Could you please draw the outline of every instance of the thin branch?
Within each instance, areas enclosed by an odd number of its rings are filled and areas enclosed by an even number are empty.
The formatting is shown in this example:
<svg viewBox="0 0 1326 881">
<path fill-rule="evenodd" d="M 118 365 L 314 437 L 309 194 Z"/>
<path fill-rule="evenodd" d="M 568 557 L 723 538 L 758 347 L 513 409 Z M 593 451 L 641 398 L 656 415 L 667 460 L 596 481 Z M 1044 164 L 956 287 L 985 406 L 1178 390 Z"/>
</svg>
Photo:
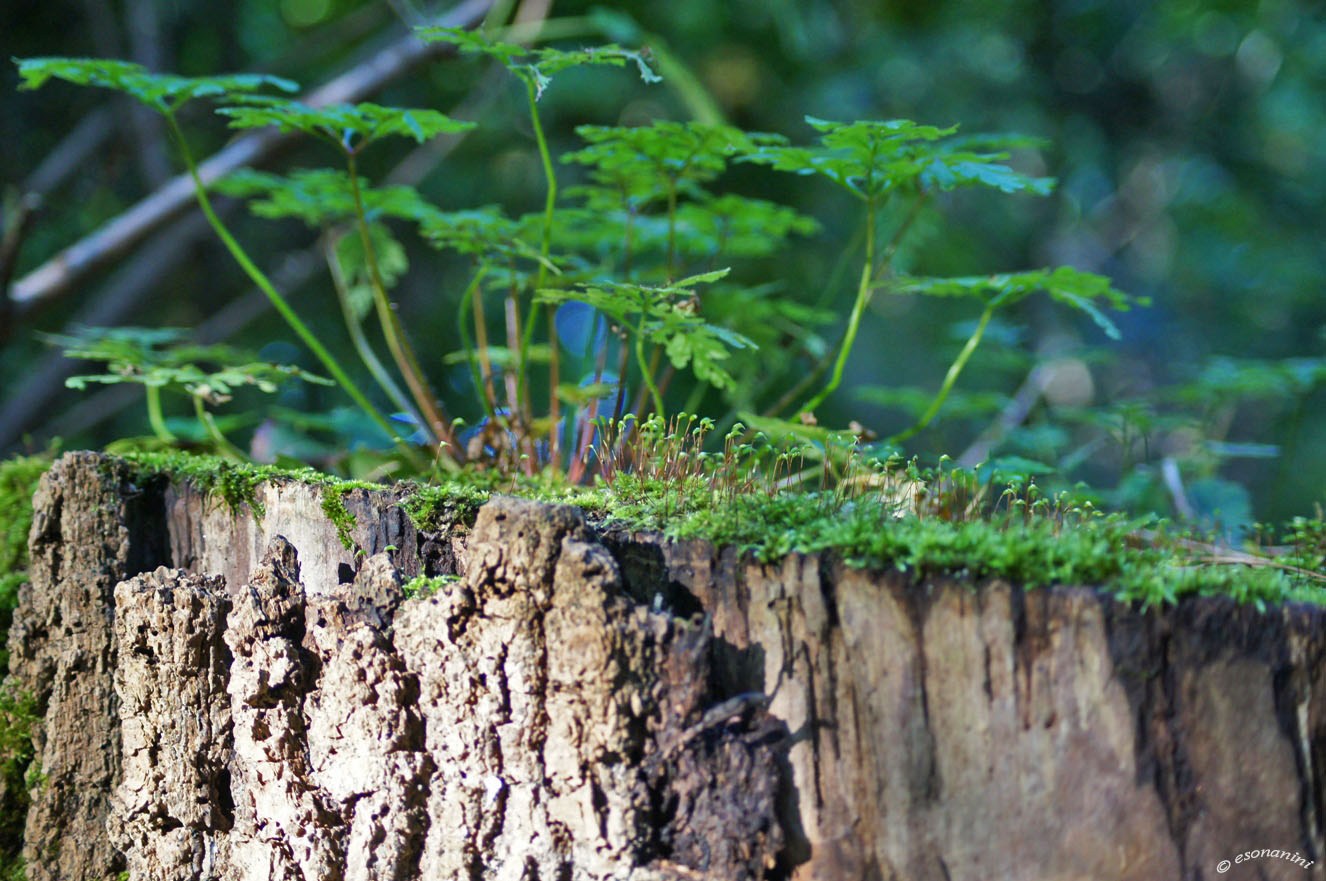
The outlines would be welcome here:
<svg viewBox="0 0 1326 881">
<path fill-rule="evenodd" d="M 1166 456 L 1162 461 L 1162 475 L 1164 484 L 1171 497 L 1176 510 L 1182 518 L 1189 520 L 1194 518 L 1195 512 L 1187 496 L 1177 462 L 1172 456 Z"/>
<path fill-rule="evenodd" d="M 1198 565 L 1240 565 L 1254 568 L 1263 567 L 1275 568 L 1292 574 L 1326 583 L 1326 575 L 1307 569 L 1247 554 L 1231 552 L 1205 557 L 1194 558 L 1191 562 Z"/>
</svg>

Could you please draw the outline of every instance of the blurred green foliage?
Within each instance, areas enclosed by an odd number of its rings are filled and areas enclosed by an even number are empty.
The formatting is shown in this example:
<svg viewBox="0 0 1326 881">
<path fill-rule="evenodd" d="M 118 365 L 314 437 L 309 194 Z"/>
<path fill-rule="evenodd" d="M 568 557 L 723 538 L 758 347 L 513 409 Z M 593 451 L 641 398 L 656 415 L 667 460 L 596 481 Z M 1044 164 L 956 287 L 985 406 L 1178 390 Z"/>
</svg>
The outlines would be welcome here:
<svg viewBox="0 0 1326 881">
<path fill-rule="evenodd" d="M 611 42 L 650 49 L 666 82 L 655 87 L 607 70 L 573 69 L 559 73 L 538 101 L 552 156 L 584 148 L 577 125 L 627 126 L 715 114 L 746 131 L 785 132 L 801 145 L 817 135 L 802 119 L 908 119 L 967 132 L 1017 132 L 1049 144 L 1015 150 L 1011 165 L 1022 175 L 1059 178 L 1058 190 L 1046 200 L 957 192 L 937 198 L 917 216 L 893 257 L 895 271 L 914 276 L 967 276 L 1062 264 L 1101 274 L 1153 305 L 1116 316 L 1123 340 L 1113 343 L 1087 318 L 1030 298 L 992 319 L 955 395 L 906 449 L 933 458 L 986 439 L 989 457 L 1022 457 L 1054 466 L 1065 481 L 1085 479 L 1107 503 L 1222 522 L 1290 518 L 1326 497 L 1325 278 L 1326 178 L 1326 17 L 1314 2 L 1073 1 L 999 4 L 752 0 L 596 4 L 556 0 L 548 14 L 564 48 Z M 7 50 L 14 55 L 140 56 L 147 21 L 154 67 L 193 76 L 233 70 L 267 73 L 315 85 L 345 68 L 412 7 L 345 0 L 245 0 L 222 8 L 192 0 L 90 4 L 20 0 L 6 6 Z M 852 260 L 842 261 L 858 223 L 834 185 L 738 164 L 724 172 L 724 190 L 783 204 L 819 222 L 821 231 L 763 261 L 734 264 L 732 281 L 775 294 L 715 306 L 731 313 L 769 309 L 756 360 L 731 365 L 753 408 L 765 407 L 836 344 L 857 283 Z M 154 189 L 128 107 L 97 91 L 17 93 L 14 69 L 0 73 L 0 175 L 9 207 L 52 148 L 103 104 L 112 107 L 112 134 L 48 199 L 20 254 L 19 277 Z M 387 105 L 432 107 L 459 118 L 458 103 L 483 99 L 482 123 L 419 187 L 444 212 L 497 203 L 512 217 L 542 209 L 543 179 L 522 83 L 508 76 L 493 84 L 483 59 L 464 57 L 423 67 L 373 98 Z M 815 410 L 820 424 L 892 435 L 912 424 L 975 326 L 971 305 L 884 291 L 867 308 L 841 389 Z M 454 318 L 468 263 L 402 235 L 411 268 L 392 293 L 434 385 L 453 412 L 477 422 L 468 364 L 441 356 L 460 350 Z M 125 323 L 196 327 L 235 301 L 245 284 L 222 250 L 206 242 L 170 273 Z M 57 333 L 98 295 L 92 283 L 53 307 L 11 324 L 0 355 L 0 408 L 16 394 L 44 350 L 33 331 Z M 78 399 L 64 392 L 20 429 L 39 447 L 51 433 L 66 433 L 65 446 L 97 445 L 145 430 L 139 406 L 71 434 L 58 417 Z M 264 266 L 314 242 L 302 224 L 254 219 L 235 211 L 232 222 Z M 232 340 L 270 360 L 319 367 L 270 314 Z M 320 336 L 350 351 L 322 273 L 292 299 Z M 341 400 L 329 389 L 292 385 L 277 395 L 283 406 L 312 413 L 330 412 Z M 201 156 L 224 145 L 232 133 L 192 105 L 182 110 Z M 362 174 L 383 181 L 411 147 L 387 143 L 363 158 Z M 326 150 L 307 143 L 281 159 L 281 168 L 324 165 Z M 1022 420 L 1002 427 L 998 419 L 1030 384 L 1037 390 Z M 259 426 L 255 447 L 291 429 L 280 421 Z M 562 164 L 563 189 L 590 180 Z"/>
</svg>

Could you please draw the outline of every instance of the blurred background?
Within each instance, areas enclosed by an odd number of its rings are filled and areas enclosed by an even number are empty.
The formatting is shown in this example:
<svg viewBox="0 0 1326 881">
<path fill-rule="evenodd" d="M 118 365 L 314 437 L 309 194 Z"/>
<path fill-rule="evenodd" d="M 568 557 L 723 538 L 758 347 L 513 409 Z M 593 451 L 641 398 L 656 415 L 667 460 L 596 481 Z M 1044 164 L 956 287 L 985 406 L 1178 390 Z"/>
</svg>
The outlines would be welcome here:
<svg viewBox="0 0 1326 881">
<path fill-rule="evenodd" d="M 967 191 L 934 201 L 898 251 L 897 269 L 927 275 L 973 275 L 1063 264 L 1109 276 L 1117 287 L 1151 302 L 1117 317 L 1124 339 L 1111 342 L 1088 320 L 1033 296 L 995 321 L 939 419 L 903 446 L 909 455 L 1023 462 L 1047 486 L 1086 481 L 1105 504 L 1237 526 L 1309 513 L 1326 499 L 1326 22 L 1317 2 L 1170 0 L 855 2 L 845 0 L 684 0 L 604 6 L 571 0 L 457 6 L 347 0 L 81 0 L 8 0 L 0 14 L 4 56 L 115 56 L 187 75 L 259 70 L 317 87 L 402 44 L 411 23 L 515 15 L 541 25 L 553 44 L 650 46 L 667 82 L 649 86 L 628 72 L 591 68 L 560 74 L 539 102 L 554 157 L 579 146 L 577 124 L 630 125 L 716 113 L 740 128 L 813 141 L 805 115 L 837 120 L 903 118 L 975 132 L 1025 133 L 1046 143 L 1013 155 L 1014 167 L 1060 180 L 1050 198 Z M 0 73 L 0 172 L 8 253 L 0 249 L 0 281 L 11 294 L 0 313 L 0 451 L 92 447 L 147 432 L 140 387 L 72 392 L 63 379 L 83 368 L 37 337 L 79 324 L 193 328 L 201 341 L 225 340 L 315 371 L 318 367 L 190 210 L 181 212 L 35 297 L 34 272 L 150 195 L 181 169 L 157 119 L 107 92 L 57 84 L 21 93 L 10 65 Z M 389 144 L 365 158 L 368 178 L 410 181 L 445 210 L 498 203 L 514 215 L 540 210 L 545 190 L 520 84 L 477 58 L 430 57 L 374 84 L 364 100 L 437 109 L 481 124 L 472 134 L 427 145 Z M 802 321 L 772 312 L 762 352 L 734 363 L 744 401 L 705 395 L 701 409 L 717 419 L 738 406 L 766 407 L 839 339 L 860 269 L 839 265 L 860 220 L 857 205 L 829 183 L 739 164 L 720 183 L 733 191 L 786 203 L 822 224 L 774 257 L 734 263 L 734 276 L 805 308 Z M 873 299 L 841 388 L 815 412 L 821 426 L 862 428 L 885 437 L 912 424 L 980 313 L 973 304 L 883 293 Z M 276 395 L 231 403 L 231 435 L 256 454 L 276 451 L 337 468 L 336 450 L 376 441 L 334 389 L 295 384 Z M 422 246 L 403 230 L 410 270 L 393 293 L 434 386 L 453 413 L 477 420 L 466 366 L 443 357 L 458 350 L 454 313 L 468 275 L 460 262 Z M 253 219 L 240 204 L 222 204 L 242 240 L 322 337 L 350 352 L 313 234 L 300 224 Z M 184 114 L 197 156 L 223 150 L 232 136 L 201 102 Z M 336 163 L 328 149 L 306 142 L 263 155 L 260 166 L 283 169 Z M 668 394 L 674 409 L 689 397 L 681 376 Z M 563 188 L 584 177 L 577 167 L 560 166 Z"/>
</svg>

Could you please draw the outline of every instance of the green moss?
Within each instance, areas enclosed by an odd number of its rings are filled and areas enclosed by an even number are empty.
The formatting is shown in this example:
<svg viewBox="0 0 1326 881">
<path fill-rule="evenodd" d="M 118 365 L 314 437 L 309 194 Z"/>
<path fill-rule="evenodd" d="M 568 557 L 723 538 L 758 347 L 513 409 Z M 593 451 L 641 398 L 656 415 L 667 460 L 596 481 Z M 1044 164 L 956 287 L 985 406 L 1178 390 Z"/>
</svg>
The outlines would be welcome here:
<svg viewBox="0 0 1326 881">
<path fill-rule="evenodd" d="M 162 476 L 189 483 L 209 496 L 222 500 L 233 515 L 237 514 L 246 506 L 261 518 L 266 514 L 256 495 L 257 487 L 268 481 L 293 480 L 321 485 L 334 480 L 312 469 L 286 469 L 275 466 L 238 464 L 217 456 L 193 454 L 172 450 L 168 451 L 136 451 L 120 454 L 119 458 L 130 463 L 145 477 Z"/>
<path fill-rule="evenodd" d="M 364 481 L 344 480 L 307 468 L 292 469 L 269 465 L 239 464 L 221 457 L 191 454 L 178 451 L 156 452 L 137 451 L 123 454 L 119 457 L 132 464 L 145 476 L 162 476 L 189 483 L 206 494 L 221 499 L 233 515 L 239 513 L 246 506 L 259 517 L 265 516 L 265 509 L 257 497 L 257 488 L 266 482 L 293 481 L 320 487 L 322 510 L 337 530 L 338 538 L 347 549 L 353 549 L 352 531 L 357 521 L 345 506 L 344 496 L 355 488 L 382 489 L 380 485 Z"/>
<path fill-rule="evenodd" d="M 26 691 L 16 692 L 7 681 L 0 689 L 0 778 L 3 782 L 4 800 L 0 808 L 0 878 L 9 878 L 14 871 L 22 872 L 21 850 L 32 782 L 41 777 L 39 766 L 34 762 L 33 725 L 39 721 L 35 697 Z"/>
<path fill-rule="evenodd" d="M 436 533 L 454 523 L 470 526 L 474 523 L 478 510 L 493 494 L 490 490 L 460 483 L 450 483 L 439 485 L 421 486 L 401 501 L 401 506 L 419 529 Z"/>
<path fill-rule="evenodd" d="M 343 490 L 337 488 L 325 486 L 321 489 L 321 507 L 323 512 L 336 528 L 339 540 L 347 550 L 354 549 L 354 543 L 350 531 L 357 525 L 356 518 L 346 509 L 344 501 L 344 495 L 349 489 Z"/>
<path fill-rule="evenodd" d="M 587 489 L 540 478 L 503 476 L 491 471 L 469 471 L 444 483 L 410 488 L 400 504 L 420 529 L 432 532 L 472 525 L 479 509 L 494 493 L 507 492 L 544 501 L 577 504 L 598 524 L 659 531 L 674 539 L 705 539 L 721 546 L 733 545 L 761 560 L 774 560 L 789 553 L 838 552 L 856 566 L 897 569 L 924 577 L 942 574 L 979 580 L 998 577 L 1030 587 L 1052 584 L 1089 584 L 1146 604 L 1171 603 L 1187 595 L 1223 595 L 1262 607 L 1288 601 L 1326 604 L 1326 580 L 1319 571 L 1326 556 L 1326 527 L 1320 520 L 1296 520 L 1288 534 L 1292 553 L 1276 561 L 1243 557 L 1240 566 L 1196 554 L 1185 546 L 1185 536 L 1160 534 L 1138 539 L 1151 522 L 1055 505 L 1031 495 L 1006 503 L 1002 514 L 953 515 L 954 501 L 963 489 L 951 474 L 926 485 L 927 504 L 900 509 L 898 501 L 881 489 L 854 499 L 832 492 L 733 491 L 709 479 L 641 480 L 629 474 L 618 475 L 612 488 Z M 255 488 L 266 480 L 295 480 L 322 487 L 323 509 L 348 548 L 354 520 L 343 504 L 346 491 L 373 484 L 340 480 L 308 469 L 241 466 L 213 457 L 150 453 L 128 457 L 140 467 L 182 479 L 221 496 L 235 511 L 243 503 L 257 509 Z"/>
<path fill-rule="evenodd" d="M 24 862 L 20 854 L 27 811 L 30 801 L 26 781 L 33 759 L 32 726 L 37 720 L 35 699 L 29 692 L 15 692 L 7 682 L 0 686 L 0 775 L 4 797 L 0 805 L 0 880 L 19 881 L 26 878 Z M 42 455 L 17 457 L 0 463 L 0 669 L 7 669 L 7 653 L 3 648 L 17 603 L 18 587 L 28 579 L 28 535 L 33 519 L 32 499 L 41 477 L 51 467 L 51 456 Z"/>
<path fill-rule="evenodd" d="M 12 614 L 17 602 L 17 589 L 27 578 L 27 542 L 33 514 L 32 499 L 41 476 L 50 468 L 51 460 L 49 456 L 21 456 L 0 463 L 0 642 L 7 631 Z"/>
<path fill-rule="evenodd" d="M 28 766 L 23 778 L 26 788 L 30 791 L 34 789 L 43 789 L 47 784 L 49 777 L 44 772 L 39 762 L 33 761 Z"/>
<path fill-rule="evenodd" d="M 571 504 L 586 509 L 587 513 L 602 515 L 609 507 L 608 495 L 602 490 L 575 486 L 549 477 L 505 476 L 490 470 L 464 470 L 449 477 L 447 483 L 416 486 L 401 504 L 416 526 L 425 531 L 436 532 L 456 523 L 472 527 L 480 507 L 495 494 L 517 495 L 545 502 Z"/>
<path fill-rule="evenodd" d="M 461 581 L 460 576 L 450 574 L 430 577 L 421 575 L 411 579 L 402 586 L 406 598 L 425 598 L 431 596 L 444 586 Z"/>
<path fill-rule="evenodd" d="M 1095 586 L 1115 593 L 1122 600 L 1151 604 L 1172 603 L 1188 595 L 1222 595 L 1261 607 L 1289 601 L 1326 604 L 1326 573 L 1249 555 L 1217 557 L 1189 549 L 1189 536 L 1154 530 L 1153 518 L 1137 519 L 1079 511 L 1056 515 L 1019 508 L 964 521 L 907 513 L 880 497 L 843 502 L 826 493 L 737 494 L 711 506 L 638 487 L 632 501 L 609 510 L 607 519 L 632 528 L 657 530 L 675 539 L 705 539 L 720 545 L 733 545 L 763 561 L 772 561 L 791 553 L 839 552 L 854 566 L 900 569 L 920 577 L 946 575 L 980 580 L 998 577 L 1028 587 L 1062 584 Z M 1318 535 L 1300 523 L 1299 533 Z"/>
</svg>

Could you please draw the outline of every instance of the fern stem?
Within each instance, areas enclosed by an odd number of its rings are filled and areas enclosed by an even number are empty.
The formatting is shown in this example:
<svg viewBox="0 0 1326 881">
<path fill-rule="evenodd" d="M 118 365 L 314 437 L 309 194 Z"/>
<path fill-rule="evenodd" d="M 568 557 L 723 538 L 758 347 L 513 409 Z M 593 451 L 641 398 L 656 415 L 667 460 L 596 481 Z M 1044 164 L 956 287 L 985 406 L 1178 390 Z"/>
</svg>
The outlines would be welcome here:
<svg viewBox="0 0 1326 881">
<path fill-rule="evenodd" d="M 665 417 L 661 393 L 654 381 L 650 365 L 646 359 L 644 352 L 645 330 L 645 317 L 643 313 L 635 337 L 635 348 L 636 358 L 644 380 L 652 397 L 655 411 L 661 420 Z"/>
<path fill-rule="evenodd" d="M 217 445 L 219 452 L 226 458 L 239 463 L 246 463 L 250 460 L 224 436 L 216 424 L 212 414 L 205 409 L 200 396 L 194 395 L 193 401 L 196 418 L 207 431 Z"/>
<path fill-rule="evenodd" d="M 625 404 L 626 386 L 626 379 L 629 357 L 629 352 L 625 332 L 619 335 L 619 346 L 617 372 L 618 379 L 612 418 L 613 422 L 624 418 L 623 408 Z"/>
<path fill-rule="evenodd" d="M 551 303 L 546 307 L 550 353 L 549 372 L 549 403 L 550 461 L 560 470 L 560 456 L 562 436 L 562 429 L 559 425 L 560 415 L 560 400 L 558 394 L 558 388 L 560 381 L 560 365 L 558 353 L 560 343 L 555 320 L 555 307 Z"/>
<path fill-rule="evenodd" d="M 457 314 L 457 325 L 466 359 L 471 371 L 476 393 L 483 405 L 488 419 L 495 419 L 495 404 L 490 369 L 481 369 L 479 355 L 476 353 L 468 326 L 467 313 L 473 305 L 474 317 L 476 324 L 482 321 L 483 312 L 481 304 L 472 300 L 481 295 L 480 284 L 487 271 L 487 265 L 483 264 L 479 267 L 470 283 L 463 292 Z M 486 328 L 483 334 L 484 358 L 486 364 Z"/>
<path fill-rule="evenodd" d="M 178 438 L 166 427 L 161 407 L 160 388 L 152 385 L 144 385 L 149 423 L 156 437 L 160 440 L 168 443 L 173 442 Z"/>
<path fill-rule="evenodd" d="M 328 266 L 346 327 L 352 342 L 363 363 L 379 386 L 397 408 L 411 416 L 416 422 L 421 421 L 418 413 L 392 378 L 373 351 L 364 334 L 359 318 L 355 315 L 349 299 L 348 287 L 332 240 L 329 236 L 324 242 L 324 256 Z"/>
<path fill-rule="evenodd" d="M 434 440 L 455 449 L 454 435 L 445 412 L 429 388 L 395 311 L 387 297 L 372 244 L 358 179 L 354 152 L 346 152 L 347 163 L 356 215 L 356 222 L 364 251 L 367 270 L 385 340 Z M 441 458 L 445 462 L 451 457 L 445 456 Z"/>
<path fill-rule="evenodd" d="M 889 438 L 888 443 L 898 444 L 910 438 L 924 429 L 939 411 L 968 361 L 979 344 L 998 302 L 987 305 L 980 318 L 976 328 L 947 371 L 943 384 L 925 412 L 913 426 Z"/>
<path fill-rule="evenodd" d="M 478 355 L 485 392 L 493 415 L 495 418 L 497 405 L 497 397 L 494 380 L 494 371 L 491 359 L 487 330 L 487 322 L 483 300 L 483 287 L 476 287 L 472 300 L 474 322 Z M 486 273 L 488 267 L 485 263 L 479 271 Z"/>
<path fill-rule="evenodd" d="M 827 398 L 841 383 L 844 368 L 858 331 L 861 317 L 873 291 L 871 283 L 874 254 L 874 234 L 876 203 L 872 200 L 867 203 L 866 217 L 865 256 L 857 295 L 829 382 L 822 391 L 799 409 L 798 414 L 810 412 Z"/>
<path fill-rule="evenodd" d="M 196 198 L 206 218 L 229 252 L 249 278 L 268 298 L 275 309 L 308 347 L 347 394 L 377 425 L 381 427 L 412 463 L 423 469 L 425 464 L 397 433 L 392 425 L 354 384 L 334 357 L 303 322 L 262 271 L 256 266 L 215 213 L 197 169 L 195 161 L 173 113 L 165 113 L 166 118 L 194 184 Z"/>
<path fill-rule="evenodd" d="M 601 398 L 595 396 L 589 405 L 588 414 L 577 414 L 577 420 L 580 425 L 580 441 L 573 451 L 573 456 L 568 468 L 568 479 L 571 484 L 578 484 L 585 471 L 588 448 L 592 440 Z M 608 334 L 605 327 L 604 339 L 596 354 L 595 367 L 592 382 L 595 387 L 600 383 L 606 366 Z M 596 331 L 599 322 L 607 322 L 600 316 L 596 316 L 592 325 L 592 334 Z"/>
<path fill-rule="evenodd" d="M 546 262 L 550 254 L 551 232 L 557 194 L 557 182 L 552 161 L 537 109 L 537 101 L 533 81 L 527 81 L 527 95 L 532 127 L 546 182 L 546 192 L 540 252 L 542 258 L 537 273 L 536 290 L 544 286 L 546 280 L 547 266 Z"/>
<path fill-rule="evenodd" d="M 557 195 L 557 185 L 556 174 L 538 112 L 536 90 L 532 80 L 526 80 L 527 100 L 531 123 L 546 183 L 545 204 L 541 230 L 540 259 L 533 290 L 537 291 L 546 285 L 548 262 L 551 249 L 551 235 Z M 532 307 L 521 343 L 518 362 L 519 384 L 522 399 L 528 410 L 528 354 L 532 339 L 537 310 Z M 549 334 L 551 338 L 550 355 L 550 375 L 555 377 L 559 371 L 559 356 L 552 310 L 548 312 Z M 557 410 L 556 383 L 555 378 L 551 383 L 549 412 Z M 526 411 L 525 416 L 527 420 L 533 415 Z"/>
<path fill-rule="evenodd" d="M 669 284 L 676 279 L 676 245 L 675 241 L 676 223 L 677 193 L 675 180 L 669 179 L 668 196 L 668 231 L 667 246 L 668 276 L 667 280 Z"/>
</svg>

